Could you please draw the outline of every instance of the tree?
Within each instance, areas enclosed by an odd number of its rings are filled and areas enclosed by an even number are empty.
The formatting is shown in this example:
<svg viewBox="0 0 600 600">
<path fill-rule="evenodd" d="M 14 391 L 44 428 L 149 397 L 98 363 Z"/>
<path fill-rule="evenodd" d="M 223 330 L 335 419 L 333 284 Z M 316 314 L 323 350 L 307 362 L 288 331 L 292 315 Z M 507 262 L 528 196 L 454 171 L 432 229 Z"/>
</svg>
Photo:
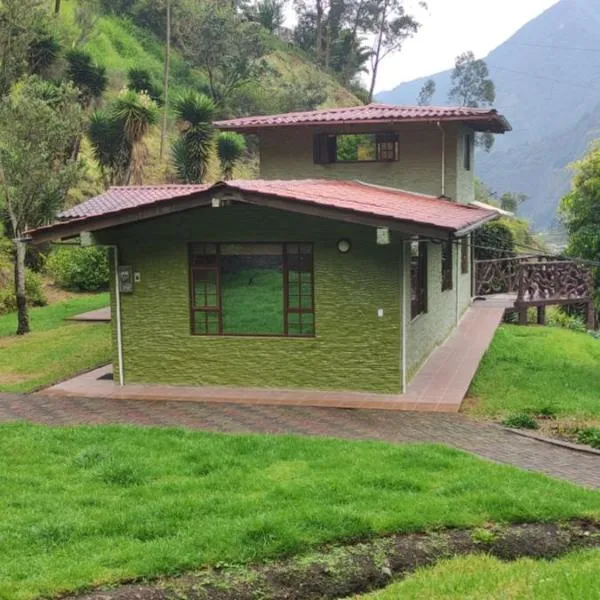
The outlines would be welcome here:
<svg viewBox="0 0 600 600">
<path fill-rule="evenodd" d="M 432 79 L 428 79 L 423 86 L 420 91 L 417 101 L 419 106 L 429 106 L 434 95 L 436 90 L 436 82 Z"/>
<path fill-rule="evenodd" d="M 0 97 L 9 93 L 12 84 L 22 76 L 29 72 L 29 60 L 31 56 L 31 46 L 36 40 L 39 33 L 48 19 L 43 0 L 1 0 L 0 5 Z"/>
<path fill-rule="evenodd" d="M 161 126 L 160 144 L 159 151 L 159 156 L 162 162 L 163 157 L 165 142 L 167 134 L 168 116 L 169 87 L 170 69 L 171 38 L 172 26 L 172 21 L 171 0 L 166 0 L 166 4 L 165 43 L 166 41 L 165 49 L 163 73 L 163 110 Z"/>
<path fill-rule="evenodd" d="M 77 92 L 69 83 L 56 86 L 32 76 L 16 86 L 0 105 L 0 195 L 3 221 L 7 224 L 7 232 L 13 241 L 15 278 L 15 292 L 17 303 L 18 321 L 17 334 L 21 335 L 30 332 L 25 285 L 25 259 L 26 247 L 24 239 L 26 230 L 51 222 L 62 206 L 66 195 L 79 176 L 79 163 L 71 159 L 72 140 L 79 134 L 83 125 L 83 112 L 77 101 Z"/>
<path fill-rule="evenodd" d="M 217 105 L 224 106 L 229 98 L 238 90 L 259 76 L 262 70 L 261 58 L 266 50 L 265 30 L 259 25 L 248 21 L 228 7 L 224 7 L 217 3 L 209 2 L 193 6 L 187 23 L 179 23 L 180 39 L 185 56 L 207 73 L 211 98 Z"/>
<path fill-rule="evenodd" d="M 516 253 L 515 242 L 514 236 L 509 226 L 505 223 L 501 221 L 494 221 L 485 225 L 474 232 L 473 237 L 474 252 L 476 260 L 488 260 L 513 257 Z"/>
<path fill-rule="evenodd" d="M 80 91 L 80 102 L 85 109 L 89 108 L 92 104 L 100 98 L 106 89 L 108 84 L 108 80 L 105 67 L 94 62 L 90 54 L 84 51 L 76 49 L 72 49 L 66 54 L 67 64 L 66 75 Z"/>
<path fill-rule="evenodd" d="M 284 11 L 286 0 L 260 0 L 246 12 L 247 18 L 259 24 L 271 33 L 276 34 L 280 31 L 283 26 L 285 19 Z"/>
<path fill-rule="evenodd" d="M 181 135 L 172 148 L 173 161 L 179 178 L 183 183 L 201 183 L 206 175 L 214 140 L 214 129 L 212 123 L 216 109 L 214 102 L 206 96 L 190 90 L 186 92 L 175 101 L 174 110 L 181 128 Z"/>
<path fill-rule="evenodd" d="M 219 135 L 217 142 L 217 153 L 221 166 L 222 176 L 224 180 L 231 180 L 233 175 L 233 168 L 243 155 L 246 150 L 246 144 L 245 139 L 242 135 L 232 132 L 224 132 Z"/>
<path fill-rule="evenodd" d="M 528 195 L 521 193 L 517 193 L 505 192 L 500 198 L 500 205 L 502 209 L 513 213 L 517 213 L 518 207 L 528 199 Z"/>
<path fill-rule="evenodd" d="M 600 144 L 596 143 L 584 158 L 573 165 L 574 175 L 571 192 L 562 199 L 559 211 L 561 220 L 565 227 L 569 237 L 568 254 L 600 262 Z M 600 288 L 600 269 L 596 268 L 596 287 Z"/>
<path fill-rule="evenodd" d="M 148 151 L 144 139 L 147 134 L 158 122 L 159 112 L 157 105 L 152 100 L 147 93 L 141 93 L 125 89 L 117 98 L 111 108 L 111 118 L 122 125 L 124 137 L 131 148 L 130 161 L 127 172 L 126 181 L 140 186 L 143 182 L 143 170 L 148 157 Z"/>
</svg>

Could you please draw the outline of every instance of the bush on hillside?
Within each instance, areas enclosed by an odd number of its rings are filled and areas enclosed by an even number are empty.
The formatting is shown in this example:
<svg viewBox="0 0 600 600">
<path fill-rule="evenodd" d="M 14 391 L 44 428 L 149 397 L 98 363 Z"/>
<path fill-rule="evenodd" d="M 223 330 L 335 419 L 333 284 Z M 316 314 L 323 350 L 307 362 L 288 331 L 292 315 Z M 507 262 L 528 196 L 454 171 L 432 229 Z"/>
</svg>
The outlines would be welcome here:
<svg viewBox="0 0 600 600">
<path fill-rule="evenodd" d="M 14 278 L 12 272 L 12 265 L 7 267 L 0 263 L 0 314 L 3 314 L 16 311 L 16 299 L 14 291 Z M 47 301 L 43 291 L 43 284 L 41 276 L 27 268 L 25 272 L 26 290 L 26 297 L 30 306 L 43 306 L 47 304 Z"/>
<path fill-rule="evenodd" d="M 513 257 L 516 254 L 515 237 L 509 226 L 500 221 L 495 221 L 485 225 L 476 231 L 473 235 L 473 243 L 475 247 L 475 260 L 488 260 Z"/>
<path fill-rule="evenodd" d="M 54 250 L 48 258 L 46 266 L 48 273 L 59 287 L 74 291 L 83 291 L 94 292 L 108 288 L 109 270 L 107 254 L 103 248 L 82 248 L 78 247 L 70 248 L 63 247 Z"/>
</svg>

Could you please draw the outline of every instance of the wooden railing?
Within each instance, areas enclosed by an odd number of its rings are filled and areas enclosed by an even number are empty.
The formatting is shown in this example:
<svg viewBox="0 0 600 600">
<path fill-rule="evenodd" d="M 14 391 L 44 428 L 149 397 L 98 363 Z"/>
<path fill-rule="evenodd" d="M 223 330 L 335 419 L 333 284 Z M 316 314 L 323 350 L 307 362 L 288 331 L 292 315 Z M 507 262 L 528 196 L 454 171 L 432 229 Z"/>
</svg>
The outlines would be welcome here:
<svg viewBox="0 0 600 600">
<path fill-rule="evenodd" d="M 558 304 L 566 305 L 578 304 L 586 306 L 586 310 L 588 327 L 593 328 L 595 318 L 593 301 L 594 283 L 592 272 L 588 267 L 571 260 L 558 260 L 552 257 L 538 256 L 523 256 L 511 258 L 475 261 L 475 279 L 474 286 L 476 295 L 508 294 L 515 295 L 514 308 L 519 314 L 519 320 L 523 323 L 527 323 L 527 308 L 538 307 L 538 321 L 542 321 L 546 318 L 544 312 L 547 305 Z"/>
</svg>

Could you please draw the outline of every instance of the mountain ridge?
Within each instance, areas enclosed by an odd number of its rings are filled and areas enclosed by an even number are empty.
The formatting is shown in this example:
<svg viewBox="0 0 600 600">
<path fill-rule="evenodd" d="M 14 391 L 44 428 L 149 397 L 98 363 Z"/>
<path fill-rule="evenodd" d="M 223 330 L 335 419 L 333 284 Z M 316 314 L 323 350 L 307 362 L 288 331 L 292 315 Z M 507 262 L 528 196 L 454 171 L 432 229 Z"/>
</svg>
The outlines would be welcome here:
<svg viewBox="0 0 600 600">
<path fill-rule="evenodd" d="M 476 172 L 485 183 L 497 192 L 509 191 L 526 193 L 530 198 L 521 208 L 520 215 L 531 219 L 536 229 L 547 229 L 555 220 L 557 207 L 560 199 L 568 189 L 571 175 L 568 165 L 584 153 L 600 127 L 600 3 L 595 0 L 562 0 L 526 24 L 485 58 L 497 88 L 495 107 L 513 124 L 513 131 L 505 136 L 498 136 L 494 148 L 489 154 L 479 153 Z M 377 96 L 378 101 L 395 104 L 414 103 L 422 84 L 430 78 L 436 81 L 437 89 L 431 103 L 446 104 L 451 82 L 451 70 L 401 84 Z"/>
</svg>

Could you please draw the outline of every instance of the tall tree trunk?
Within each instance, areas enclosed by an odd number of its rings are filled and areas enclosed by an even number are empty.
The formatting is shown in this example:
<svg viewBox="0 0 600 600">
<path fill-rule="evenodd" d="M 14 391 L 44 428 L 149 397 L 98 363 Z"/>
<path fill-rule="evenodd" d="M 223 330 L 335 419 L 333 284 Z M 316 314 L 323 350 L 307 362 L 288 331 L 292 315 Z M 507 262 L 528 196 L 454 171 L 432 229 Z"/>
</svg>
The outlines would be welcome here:
<svg viewBox="0 0 600 600">
<path fill-rule="evenodd" d="M 169 89 L 170 53 L 171 45 L 171 0 L 167 0 L 166 9 L 166 43 L 164 69 L 163 90 L 164 88 L 163 111 L 160 144 L 159 158 L 162 160 L 163 156 L 167 130 L 168 109 Z"/>
<path fill-rule="evenodd" d="M 388 3 L 386 2 L 383 8 L 377 40 L 377 43 L 372 62 L 372 68 L 371 83 L 369 92 L 368 103 L 373 102 L 374 90 L 376 83 L 379 65 L 381 58 L 381 51 L 383 42 L 383 38 L 387 14 Z"/>
<path fill-rule="evenodd" d="M 56 15 L 60 14 L 61 6 L 61 0 L 55 0 L 55 3 L 54 12 Z"/>
<path fill-rule="evenodd" d="M 16 334 L 23 335 L 30 332 L 27 302 L 25 286 L 25 267 L 26 243 L 18 239 L 14 239 L 15 253 L 14 276 L 18 323 Z"/>
<path fill-rule="evenodd" d="M 317 63 L 320 63 L 321 54 L 322 50 L 323 28 L 323 14 L 324 16 L 323 0 L 317 0 L 316 5 L 316 30 L 315 51 Z"/>
</svg>

